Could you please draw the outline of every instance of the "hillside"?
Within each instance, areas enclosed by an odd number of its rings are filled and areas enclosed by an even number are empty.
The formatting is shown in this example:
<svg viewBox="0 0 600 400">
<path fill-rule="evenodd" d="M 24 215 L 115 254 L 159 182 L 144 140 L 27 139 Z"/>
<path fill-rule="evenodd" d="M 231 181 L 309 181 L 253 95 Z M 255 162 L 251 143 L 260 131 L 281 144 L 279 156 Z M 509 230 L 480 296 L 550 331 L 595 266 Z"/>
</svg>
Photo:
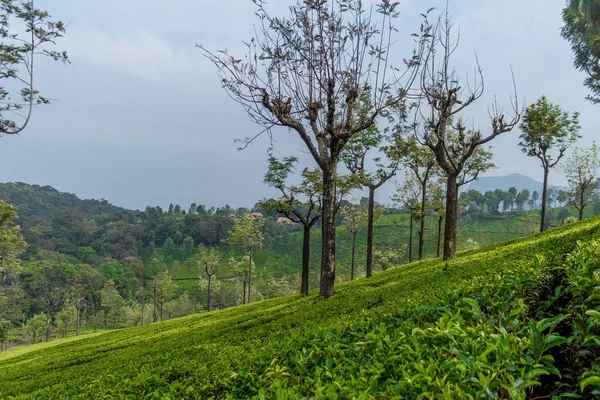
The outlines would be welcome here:
<svg viewBox="0 0 600 400">
<path fill-rule="evenodd" d="M 163 398 L 369 398 L 374 397 L 393 398 L 548 398 L 557 392 L 594 398 L 600 377 L 596 357 L 600 353 L 598 299 L 594 294 L 600 257 L 600 244 L 589 242 L 600 235 L 600 218 L 562 227 L 533 236 L 461 254 L 448 264 L 432 260 L 391 269 L 374 276 L 338 286 L 334 298 L 322 300 L 313 292 L 309 297 L 290 296 L 130 329 L 42 344 L 0 354 L 0 398 L 96 398 L 100 397 Z"/>
<path fill-rule="evenodd" d="M 84 214 L 85 218 L 91 218 L 103 215 L 129 211 L 123 208 L 112 205 L 105 199 L 98 200 L 92 199 L 83 200 L 71 193 L 61 192 L 50 186 L 46 186 L 32 185 L 20 182 L 0 183 L 0 199 L 19 207 L 19 215 L 22 217 L 47 217 L 52 215 L 61 210 L 76 207 Z"/>
</svg>

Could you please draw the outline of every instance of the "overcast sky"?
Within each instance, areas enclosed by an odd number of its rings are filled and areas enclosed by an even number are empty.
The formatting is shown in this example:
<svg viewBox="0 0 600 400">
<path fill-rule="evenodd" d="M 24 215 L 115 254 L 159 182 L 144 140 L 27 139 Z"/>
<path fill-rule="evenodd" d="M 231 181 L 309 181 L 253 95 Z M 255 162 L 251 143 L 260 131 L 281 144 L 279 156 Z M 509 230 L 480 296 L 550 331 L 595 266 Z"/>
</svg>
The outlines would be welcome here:
<svg viewBox="0 0 600 400">
<path fill-rule="evenodd" d="M 148 205 L 189 204 L 252 206 L 257 200 L 276 194 L 263 185 L 268 140 L 260 140 L 243 152 L 236 151 L 235 139 L 256 133 L 261 129 L 250 122 L 241 107 L 232 101 L 221 88 L 214 68 L 194 46 L 199 43 L 212 50 L 226 47 L 233 53 L 242 54 L 242 40 L 250 39 L 256 19 L 251 0 L 107 0 L 101 1 L 61 0 L 37 0 L 36 5 L 69 24 L 65 38 L 58 45 L 68 51 L 72 64 L 67 66 L 47 61 L 38 63 L 38 83 L 43 94 L 59 100 L 48 106 L 36 107 L 32 123 L 21 135 L 0 137 L 0 182 L 19 181 L 51 186 L 87 198 L 105 198 L 115 205 L 143 209 Z M 587 91 L 582 85 L 584 75 L 574 70 L 569 46 L 560 36 L 562 0 L 452 0 L 450 4 L 455 24 L 461 30 L 461 46 L 455 62 L 459 71 L 472 72 L 476 52 L 485 76 L 486 93 L 469 112 L 470 125 L 486 131 L 489 125 L 487 110 L 494 97 L 508 108 L 512 85 L 510 70 L 512 65 L 520 97 L 530 104 L 543 94 L 569 111 L 580 111 L 584 146 L 590 144 L 600 127 L 600 108 L 585 101 Z M 493 141 L 497 168 L 487 175 L 502 175 L 519 172 L 540 180 L 542 173 L 538 161 L 525 157 L 517 147 L 519 131 L 515 130 Z M 401 2 L 400 33 L 417 31 L 421 13 L 431 6 L 443 7 L 443 0 Z M 274 132 L 280 155 L 301 155 L 305 153 L 303 146 L 293 133 L 281 128 Z M 282 13 L 290 1 L 272 0 L 273 14 Z M 377 200 L 386 203 L 394 185 L 389 183 Z M 551 183 L 564 184 L 564 177 L 552 172 Z M 398 47 L 398 58 L 410 53 Z"/>
</svg>

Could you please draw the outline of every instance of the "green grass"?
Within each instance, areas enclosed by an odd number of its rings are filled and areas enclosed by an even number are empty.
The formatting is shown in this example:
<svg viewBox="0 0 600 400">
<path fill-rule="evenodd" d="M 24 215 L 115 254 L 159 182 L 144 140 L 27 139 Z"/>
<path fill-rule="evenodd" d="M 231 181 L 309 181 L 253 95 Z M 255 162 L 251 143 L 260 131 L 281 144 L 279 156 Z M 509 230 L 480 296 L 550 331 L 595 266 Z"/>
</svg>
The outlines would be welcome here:
<svg viewBox="0 0 600 400">
<path fill-rule="evenodd" d="M 308 297 L 290 296 L 130 329 L 30 346 L 0 355 L 0 398 L 215 398 L 232 397 L 294 398 L 299 397 L 335 398 L 335 393 L 346 398 L 370 398 L 379 392 L 383 398 L 413 398 L 421 393 L 425 398 L 467 398 L 469 393 L 485 398 L 486 389 L 501 397 L 514 397 L 522 390 L 515 377 L 522 372 L 535 382 L 537 369 L 548 368 L 544 358 L 525 363 L 535 341 L 526 323 L 531 316 L 512 312 L 525 307 L 522 300 L 512 294 L 528 292 L 527 279 L 541 285 L 546 276 L 530 265 L 542 253 L 551 265 L 559 265 L 580 241 L 588 241 L 600 235 L 600 219 L 591 219 L 582 223 L 551 230 L 545 233 L 459 254 L 457 259 L 446 264 L 434 259 L 402 266 L 377 274 L 372 278 L 338 285 L 333 299 L 320 299 L 314 290 Z M 476 363 L 468 361 L 479 348 L 491 348 L 491 342 L 481 342 L 480 334 L 489 332 L 488 339 L 495 343 L 505 330 L 509 346 L 524 353 L 515 355 L 513 365 L 499 356 L 490 362 L 491 352 L 485 355 L 489 367 L 478 357 Z M 521 304 L 512 310 L 499 310 L 497 315 L 507 315 L 505 322 L 469 310 L 489 304 L 514 304 Z M 454 378 L 441 362 L 453 357 L 463 363 L 452 368 L 470 379 Z M 441 345 L 451 333 L 458 337 L 448 349 Z M 477 293 L 492 293 L 490 287 L 498 288 L 493 297 L 477 299 Z M 437 368 L 427 372 L 421 360 L 426 358 Z M 456 304 L 466 307 L 448 315 L 443 312 Z M 506 279 L 513 276 L 522 280 L 509 286 Z M 472 293 L 477 302 L 464 300 L 466 293 Z M 418 308 L 425 304 L 439 304 L 433 308 Z M 528 328 L 513 331 L 512 324 Z M 461 287 L 459 297 L 453 292 Z M 487 378 L 490 382 L 478 389 Z"/>
</svg>

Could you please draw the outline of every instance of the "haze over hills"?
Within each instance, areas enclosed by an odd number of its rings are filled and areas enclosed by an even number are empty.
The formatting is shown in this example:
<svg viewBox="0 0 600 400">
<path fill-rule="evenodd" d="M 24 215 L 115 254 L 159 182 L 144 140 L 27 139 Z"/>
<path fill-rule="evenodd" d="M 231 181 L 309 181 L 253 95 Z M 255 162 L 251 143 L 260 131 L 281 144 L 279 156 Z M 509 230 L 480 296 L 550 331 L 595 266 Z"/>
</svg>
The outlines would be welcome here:
<svg viewBox="0 0 600 400">
<path fill-rule="evenodd" d="M 528 176 L 517 173 L 506 175 L 507 176 L 490 176 L 482 177 L 468 185 L 464 190 L 466 191 L 471 190 L 476 190 L 482 193 L 499 189 L 505 191 L 514 186 L 519 191 L 527 189 L 531 192 L 536 191 L 541 192 L 542 188 L 542 183 Z M 549 187 L 561 189 L 567 189 L 562 186 L 549 185 Z"/>
</svg>

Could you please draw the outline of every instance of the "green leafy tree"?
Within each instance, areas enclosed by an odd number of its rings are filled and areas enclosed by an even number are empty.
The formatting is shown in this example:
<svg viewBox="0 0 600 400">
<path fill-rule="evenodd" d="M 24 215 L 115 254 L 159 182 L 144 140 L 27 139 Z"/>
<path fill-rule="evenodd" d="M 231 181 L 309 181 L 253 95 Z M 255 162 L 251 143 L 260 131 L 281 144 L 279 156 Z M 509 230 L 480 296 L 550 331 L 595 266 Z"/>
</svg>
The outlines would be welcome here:
<svg viewBox="0 0 600 400">
<path fill-rule="evenodd" d="M 351 266 L 350 275 L 350 280 L 354 280 L 355 270 L 355 261 L 356 239 L 358 232 L 366 226 L 368 222 L 368 210 L 359 205 L 348 205 L 340 208 L 340 214 L 343 219 L 345 228 L 352 234 Z"/>
<path fill-rule="evenodd" d="M 153 278 L 150 284 L 153 292 L 153 321 L 157 323 L 158 317 L 162 322 L 163 318 L 164 304 L 173 298 L 175 290 L 177 286 L 171 278 L 168 271 L 161 271 L 155 276 Z M 157 307 L 157 302 L 158 304 L 158 310 Z"/>
<path fill-rule="evenodd" d="M 175 247 L 175 243 L 172 238 L 167 238 L 163 246 L 163 253 L 165 258 L 172 261 L 174 259 L 176 246 Z"/>
<path fill-rule="evenodd" d="M 186 260 L 192 254 L 194 247 L 194 240 L 192 237 L 188 236 L 183 240 L 182 248 L 183 250 L 183 260 Z"/>
<path fill-rule="evenodd" d="M 9 338 L 10 333 L 12 329 L 12 323 L 9 321 L 4 319 L 0 319 L 0 351 L 4 350 Z"/>
<path fill-rule="evenodd" d="M 294 290 L 289 280 L 284 276 L 280 278 L 272 278 L 267 284 L 267 293 L 269 298 L 281 297 L 289 295 L 294 294 Z"/>
<path fill-rule="evenodd" d="M 434 155 L 429 147 L 419 144 L 416 139 L 412 138 L 407 141 L 407 152 L 403 162 L 411 172 L 414 178 L 419 185 L 420 191 L 420 207 L 419 219 L 420 223 L 419 236 L 419 242 L 418 259 L 422 260 L 423 256 L 425 237 L 425 222 L 426 208 L 428 201 L 427 191 L 430 178 L 435 173 L 435 162 Z"/>
<path fill-rule="evenodd" d="M 24 320 L 28 306 L 30 306 L 32 298 L 27 293 L 21 286 L 16 283 L 15 284 L 0 286 L 0 320 L 7 320 L 14 324 Z"/>
<path fill-rule="evenodd" d="M 56 313 L 56 320 L 58 327 L 59 331 L 61 331 L 61 337 L 63 338 L 67 337 L 68 333 L 68 329 L 71 324 L 75 322 L 76 316 L 77 311 L 74 305 L 67 300 L 60 311 Z"/>
<path fill-rule="evenodd" d="M 253 269 L 255 263 L 248 256 L 244 256 L 241 260 L 237 261 L 234 257 L 230 257 L 228 264 L 229 270 L 233 272 L 237 277 L 239 281 L 242 285 L 242 304 L 246 304 L 247 300 L 246 296 L 249 293 L 246 289 L 248 285 L 248 281 L 249 271 Z M 239 304 L 237 299 L 238 297 L 236 293 L 236 298 L 235 303 Z"/>
<path fill-rule="evenodd" d="M 515 201 L 517 206 L 517 210 L 522 212 L 530 198 L 530 192 L 529 190 L 525 188 L 517 194 Z"/>
<path fill-rule="evenodd" d="M 429 191 L 430 195 L 431 209 L 436 213 L 437 219 L 437 234 L 436 257 L 440 257 L 441 252 L 442 226 L 446 211 L 445 210 L 446 199 L 445 197 L 446 193 L 444 179 L 438 176 L 438 179 L 431 181 Z"/>
<path fill-rule="evenodd" d="M 53 21 L 48 13 L 35 7 L 33 0 L 18 1 L 14 0 L 3 0 L 0 4 L 0 37 L 2 41 L 0 48 L 0 57 L 2 61 L 2 66 L 0 70 L 0 79 L 4 79 L 6 83 L 0 86 L 0 133 L 7 134 L 17 134 L 23 131 L 31 119 L 34 106 L 41 104 L 48 104 L 51 100 L 40 95 L 35 78 L 38 73 L 38 63 L 39 57 L 47 57 L 56 61 L 68 62 L 66 52 L 53 50 L 57 40 L 62 37 L 65 32 L 65 25 L 60 21 Z M 21 87 L 17 95 L 11 96 L 9 87 Z M 16 115 L 23 120 L 15 121 L 11 115 Z"/>
<path fill-rule="evenodd" d="M 3 240 L 0 240 L 0 285 L 10 276 L 15 274 L 20 270 L 21 266 L 20 262 L 18 258 L 26 244 L 21 234 L 20 226 L 16 225 L 13 220 L 17 218 L 17 208 L 6 203 L 0 199 L 0 238 Z"/>
<path fill-rule="evenodd" d="M 579 113 L 575 112 L 571 116 L 557 105 L 550 103 L 544 95 L 538 101 L 526 108 L 520 128 L 522 132 L 519 144 L 523 153 L 530 157 L 535 157 L 539 159 L 544 172 L 543 185 L 541 199 L 541 209 L 540 232 L 546 229 L 546 209 L 548 198 L 548 178 L 549 170 L 555 167 L 564 155 L 566 151 L 574 142 L 580 138 L 579 131 Z"/>
<path fill-rule="evenodd" d="M 447 9 L 444 17 L 440 18 L 431 33 L 432 38 L 424 61 L 421 83 L 422 97 L 427 109 L 421 112 L 422 120 L 422 128 L 419 133 L 420 141 L 431 149 L 438 165 L 444 172 L 447 179 L 446 186 L 446 210 L 444 244 L 444 260 L 454 258 L 456 251 L 458 208 L 458 190 L 460 181 L 465 182 L 465 167 L 470 163 L 472 179 L 476 179 L 478 173 L 486 169 L 489 158 L 479 158 L 485 164 L 479 164 L 473 160 L 475 152 L 502 134 L 511 131 L 517 124 L 520 118 L 520 113 L 516 93 L 512 102 L 513 115 L 507 118 L 497 103 L 491 108 L 490 117 L 491 130 L 486 136 L 479 130 L 468 130 L 460 117 L 465 109 L 472 105 L 482 96 L 484 91 L 483 76 L 481 69 L 477 64 L 476 73 L 468 85 L 461 84 L 460 77 L 453 66 L 451 60 L 460 42 L 452 37 L 452 23 Z"/>
<path fill-rule="evenodd" d="M 235 220 L 233 228 L 229 233 L 229 235 L 225 242 L 230 245 L 240 247 L 248 259 L 247 284 L 247 288 L 248 292 L 247 296 L 248 304 L 251 300 L 252 272 L 253 258 L 256 248 L 261 246 L 263 242 L 263 237 L 262 230 L 264 223 L 263 218 L 253 218 L 248 213 L 242 217 Z"/>
<path fill-rule="evenodd" d="M 50 341 L 51 331 L 51 326 L 53 314 L 58 311 L 58 307 L 62 304 L 65 299 L 69 280 L 72 276 L 73 272 L 73 265 L 68 263 L 45 263 L 37 266 L 31 275 L 31 283 L 28 285 L 31 292 L 35 293 L 45 312 L 46 316 L 46 341 Z"/>
<path fill-rule="evenodd" d="M 143 320 L 144 316 L 141 304 L 135 301 L 129 301 L 123 308 L 123 312 L 126 326 L 138 326 L 138 324 L 143 324 Z"/>
<path fill-rule="evenodd" d="M 379 265 L 382 271 L 386 270 L 394 266 L 398 261 L 398 255 L 395 251 L 389 250 L 382 250 L 380 251 L 378 250 L 374 252 L 374 260 L 376 265 Z"/>
<path fill-rule="evenodd" d="M 176 247 L 180 247 L 181 246 L 184 239 L 184 238 L 181 232 L 180 231 L 176 231 L 173 238 L 174 243 Z"/>
<path fill-rule="evenodd" d="M 599 150 L 595 142 L 593 142 L 592 146 L 586 149 L 576 146 L 570 157 L 567 158 L 562 170 L 566 175 L 572 191 L 573 204 L 578 211 L 579 220 L 583 220 L 584 208 L 591 202 L 594 193 L 598 187 L 598 174 L 600 169 Z"/>
<path fill-rule="evenodd" d="M 537 207 L 537 202 L 539 199 L 539 193 L 538 191 L 534 191 L 531 198 L 533 202 L 533 206 L 534 208 Z"/>
<path fill-rule="evenodd" d="M 513 186 L 508 189 L 507 193 L 509 193 L 511 197 L 509 199 L 511 211 L 513 211 L 518 192 L 517 188 Z"/>
<path fill-rule="evenodd" d="M 382 1 L 375 5 L 377 13 L 370 13 L 365 3 L 359 0 L 336 2 L 300 0 L 290 8 L 289 17 L 274 17 L 267 11 L 263 0 L 256 0 L 257 15 L 261 22 L 255 36 L 248 44 L 248 54 L 242 59 L 230 55 L 227 50 L 213 53 L 203 48 L 204 53 L 217 67 L 222 85 L 232 98 L 243 106 L 252 120 L 265 128 L 264 132 L 271 131 L 273 127 L 285 127 L 297 133 L 321 171 L 323 185 L 322 202 L 322 243 L 320 295 L 327 298 L 334 295 L 338 166 L 341 153 L 350 139 L 384 119 L 392 108 L 405 98 L 415 78 L 427 26 L 424 25 L 412 56 L 407 59 L 401 71 L 399 66 L 390 74 L 392 66 L 388 57 L 397 41 L 394 21 L 398 14 L 396 2 Z M 366 91 L 371 95 L 370 108 L 359 110 L 358 101 Z M 257 136 L 242 141 L 247 146 Z"/>
<path fill-rule="evenodd" d="M 509 191 L 505 191 L 507 192 L 503 192 L 503 196 L 501 200 L 502 202 L 502 210 L 503 212 L 507 212 L 510 207 L 511 211 L 514 209 L 515 195 Z"/>
<path fill-rule="evenodd" d="M 189 297 L 190 296 L 185 293 L 180 296 L 176 298 L 170 300 L 166 302 L 164 306 L 164 310 L 167 315 L 167 319 L 175 318 L 180 317 L 191 314 L 194 310 L 194 306 Z"/>
<path fill-rule="evenodd" d="M 421 198 L 420 193 L 420 186 L 415 177 L 411 174 L 406 176 L 405 181 L 401 184 L 396 186 L 396 191 L 392 196 L 392 201 L 398 206 L 407 209 L 409 212 L 409 229 L 408 252 L 408 258 L 410 264 L 413 260 L 413 236 L 414 221 L 419 218 L 421 208 L 420 203 Z"/>
<path fill-rule="evenodd" d="M 600 1 L 596 0 L 568 0 L 568 5 L 563 11 L 562 16 L 565 24 L 561 30 L 562 36 L 571 44 L 571 48 L 574 54 L 574 64 L 577 69 L 584 72 L 587 76 L 583 84 L 588 87 L 592 93 L 586 98 L 596 104 L 600 103 Z"/>
<path fill-rule="evenodd" d="M 43 313 L 39 313 L 30 318 L 26 323 L 25 328 L 28 333 L 31 343 L 34 344 L 36 343 L 36 338 L 38 337 L 42 338 L 44 330 L 46 326 L 46 317 Z"/>
<path fill-rule="evenodd" d="M 321 216 L 321 207 L 323 190 L 320 170 L 304 168 L 301 173 L 301 180 L 298 185 L 292 185 L 288 183 L 289 176 L 294 173 L 297 162 L 297 157 L 286 157 L 280 160 L 270 154 L 268 170 L 263 181 L 268 185 L 279 190 L 281 197 L 274 201 L 267 200 L 260 203 L 261 207 L 267 212 L 274 210 L 284 215 L 293 222 L 303 224 L 303 234 L 301 284 L 300 293 L 307 295 L 309 290 L 310 252 L 310 244 L 311 230 Z M 351 176 L 338 174 L 336 207 L 338 208 L 346 195 L 357 186 L 356 181 Z"/>
<path fill-rule="evenodd" d="M 100 294 L 101 300 L 101 305 L 103 309 L 104 313 L 104 325 L 106 330 L 107 328 L 109 319 L 113 319 L 113 329 L 116 329 L 117 321 L 119 315 L 123 306 L 123 300 L 116 287 L 114 281 L 110 280 L 105 283 L 105 284 Z"/>
<path fill-rule="evenodd" d="M 295 166 L 298 161 L 296 157 L 287 157 L 279 160 L 270 153 L 268 170 L 263 179 L 266 184 L 279 190 L 281 197 L 273 202 L 263 201 L 262 206 L 268 210 L 273 209 L 282 214 L 295 223 L 300 223 L 303 227 L 303 235 L 301 281 L 300 294 L 308 295 L 309 288 L 310 252 L 310 245 L 311 229 L 321 216 L 322 184 L 320 170 L 304 168 L 301 174 L 302 180 L 299 185 L 291 185 L 287 182 L 290 174 L 294 172 Z"/>
<path fill-rule="evenodd" d="M 220 253 L 214 249 L 206 250 L 208 249 L 202 249 L 199 253 L 197 262 L 199 266 L 201 276 L 207 278 L 207 300 L 208 312 L 212 311 L 212 294 L 211 287 L 213 276 L 215 279 L 218 272 L 221 259 Z"/>
</svg>

